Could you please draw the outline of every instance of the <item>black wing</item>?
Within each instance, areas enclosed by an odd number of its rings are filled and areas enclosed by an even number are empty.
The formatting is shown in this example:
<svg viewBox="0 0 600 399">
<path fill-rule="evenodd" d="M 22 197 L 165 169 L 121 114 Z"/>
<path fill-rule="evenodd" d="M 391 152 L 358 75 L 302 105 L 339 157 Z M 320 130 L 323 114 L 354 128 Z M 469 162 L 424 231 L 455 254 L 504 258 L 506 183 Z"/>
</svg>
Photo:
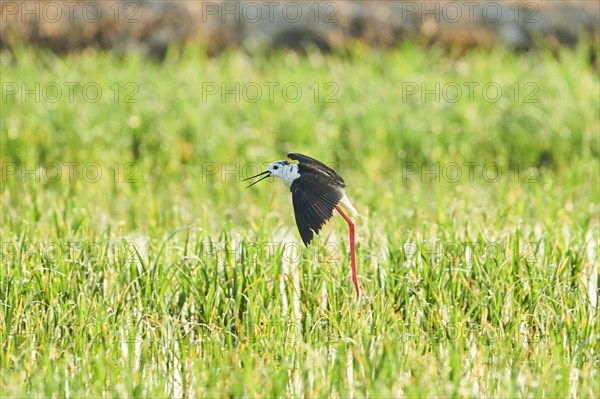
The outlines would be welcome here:
<svg viewBox="0 0 600 399">
<path fill-rule="evenodd" d="M 293 181 L 290 187 L 292 194 L 293 204 L 296 222 L 299 232 L 304 244 L 308 246 L 314 236 L 313 232 L 318 234 L 321 228 L 333 215 L 333 211 L 345 194 L 343 188 L 336 180 L 324 175 L 309 173 L 303 173 L 300 177 Z"/>
<path fill-rule="evenodd" d="M 342 177 L 334 170 L 330 167 L 319 161 L 315 159 L 302 154 L 296 153 L 288 153 L 287 156 L 289 159 L 299 161 L 299 173 L 303 175 L 312 173 L 319 176 L 323 176 L 327 177 L 343 188 L 345 187 L 345 183 Z"/>
</svg>

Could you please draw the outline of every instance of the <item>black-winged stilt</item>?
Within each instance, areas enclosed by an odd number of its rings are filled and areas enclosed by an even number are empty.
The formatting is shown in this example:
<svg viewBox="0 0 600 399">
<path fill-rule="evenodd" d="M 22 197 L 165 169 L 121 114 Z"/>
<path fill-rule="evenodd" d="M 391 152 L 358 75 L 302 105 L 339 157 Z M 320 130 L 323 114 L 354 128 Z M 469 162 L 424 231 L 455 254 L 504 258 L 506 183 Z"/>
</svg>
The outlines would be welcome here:
<svg viewBox="0 0 600 399">
<path fill-rule="evenodd" d="M 356 290 L 357 297 L 361 297 L 357 278 L 355 250 L 355 227 L 352 221 L 341 208 L 345 208 L 353 217 L 357 217 L 358 213 L 345 194 L 345 183 L 342 177 L 330 167 L 310 157 L 297 153 L 287 153 L 288 159 L 299 162 L 294 164 L 284 160 L 271 163 L 266 171 L 245 179 L 243 181 L 263 176 L 245 188 L 247 188 L 269 177 L 274 176 L 280 178 L 291 190 L 296 223 L 301 237 L 305 245 L 309 245 L 314 236 L 313 232 L 318 234 L 321 228 L 333 215 L 333 210 L 336 209 L 348 224 L 349 228 L 350 249 L 352 280 Z"/>
</svg>

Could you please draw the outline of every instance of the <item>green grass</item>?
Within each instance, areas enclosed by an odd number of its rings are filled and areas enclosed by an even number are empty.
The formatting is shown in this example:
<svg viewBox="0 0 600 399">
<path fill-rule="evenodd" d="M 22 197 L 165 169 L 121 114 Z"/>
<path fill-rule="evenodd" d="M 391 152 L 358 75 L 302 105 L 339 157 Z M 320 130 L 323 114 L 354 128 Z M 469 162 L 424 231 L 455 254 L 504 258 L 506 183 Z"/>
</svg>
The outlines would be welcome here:
<svg viewBox="0 0 600 399">
<path fill-rule="evenodd" d="M 552 54 L 515 54 L 502 50 L 469 52 L 460 59 L 408 45 L 388 54 L 357 47 L 346 53 L 302 57 L 284 52 L 252 57 L 235 50 L 210 59 L 196 46 L 172 52 L 163 64 L 154 64 L 134 55 L 124 58 L 93 51 L 62 57 L 24 48 L 1 54 L 2 265 L 0 273 L 0 394 L 4 396 L 101 397 L 227 396 L 268 397 L 430 396 L 445 397 L 597 397 L 600 361 L 598 297 L 599 169 L 599 80 L 584 48 Z M 334 165 L 346 179 L 348 195 L 361 214 L 358 226 L 359 279 L 364 297 L 356 302 L 349 274 L 346 224 L 336 216 L 308 250 L 300 247 L 288 190 L 279 182 L 265 182 L 246 191 L 240 181 L 265 163 L 284 158 L 287 151 L 302 152 Z M 497 84 L 503 91 L 497 102 L 487 101 L 479 88 L 470 102 L 466 92 L 455 103 L 405 93 L 409 87 L 467 88 L 464 83 Z M 255 102 L 208 96 L 203 100 L 202 88 L 223 82 L 232 87 L 256 81 L 265 91 Z M 264 82 L 297 83 L 304 93 L 298 102 L 287 102 L 277 87 L 271 102 Z M 92 81 L 103 90 L 96 103 L 85 99 L 81 88 Z M 31 93 L 21 99 L 21 83 L 34 90 L 40 82 L 40 102 Z M 78 82 L 70 102 L 67 82 Z M 60 100 L 52 90 L 57 85 L 63 89 Z"/>
</svg>

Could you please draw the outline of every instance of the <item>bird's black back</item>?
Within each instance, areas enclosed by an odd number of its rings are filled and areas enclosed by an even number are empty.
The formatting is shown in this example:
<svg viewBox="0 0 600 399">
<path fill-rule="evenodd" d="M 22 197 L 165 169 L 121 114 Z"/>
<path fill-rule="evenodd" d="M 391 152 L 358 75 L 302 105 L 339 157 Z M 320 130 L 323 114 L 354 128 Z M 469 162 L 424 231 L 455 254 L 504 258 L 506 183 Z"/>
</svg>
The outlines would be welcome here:
<svg viewBox="0 0 600 399">
<path fill-rule="evenodd" d="M 330 185 L 339 185 L 342 189 L 346 186 L 343 178 L 333 169 L 321 162 L 315 159 L 305 155 L 297 153 L 288 153 L 287 157 L 292 160 L 295 160 L 299 162 L 298 166 L 300 175 L 305 175 L 312 174 L 322 176 L 324 180 L 331 179 Z"/>
</svg>

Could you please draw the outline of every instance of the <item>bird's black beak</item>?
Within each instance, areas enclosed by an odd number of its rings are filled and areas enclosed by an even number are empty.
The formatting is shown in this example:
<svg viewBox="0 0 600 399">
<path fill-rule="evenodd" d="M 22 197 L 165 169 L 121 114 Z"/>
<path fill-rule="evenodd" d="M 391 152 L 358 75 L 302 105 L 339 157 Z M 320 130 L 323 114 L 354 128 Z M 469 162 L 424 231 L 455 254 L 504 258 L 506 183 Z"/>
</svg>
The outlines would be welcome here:
<svg viewBox="0 0 600 399">
<path fill-rule="evenodd" d="M 271 176 L 271 172 L 267 170 L 256 175 L 242 180 L 242 181 L 246 181 L 264 175 L 262 178 L 252 183 L 245 188 L 248 188 L 267 178 Z"/>
</svg>

